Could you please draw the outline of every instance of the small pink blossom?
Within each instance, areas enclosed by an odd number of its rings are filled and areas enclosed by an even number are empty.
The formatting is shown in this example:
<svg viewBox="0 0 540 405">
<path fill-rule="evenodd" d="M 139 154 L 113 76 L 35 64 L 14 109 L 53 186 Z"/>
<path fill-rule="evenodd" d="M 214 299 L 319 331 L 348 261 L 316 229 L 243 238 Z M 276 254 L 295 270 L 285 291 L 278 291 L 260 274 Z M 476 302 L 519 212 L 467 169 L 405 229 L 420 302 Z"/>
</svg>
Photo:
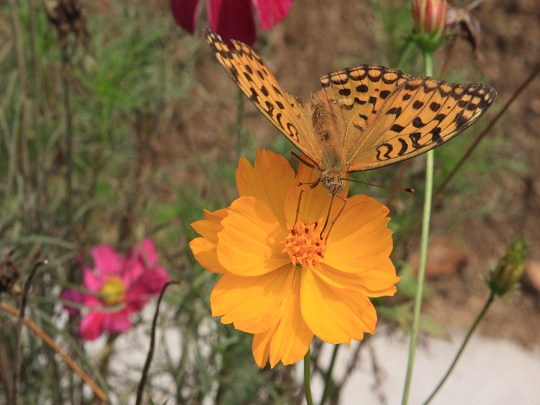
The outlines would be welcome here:
<svg viewBox="0 0 540 405">
<path fill-rule="evenodd" d="M 255 23 L 254 8 L 256 12 L 262 29 L 268 30 L 275 25 L 288 14 L 293 0 L 207 0 L 207 12 L 208 24 L 213 31 L 217 33 L 229 44 L 231 39 L 235 39 L 251 45 L 255 42 L 257 36 Z M 182 27 L 192 34 L 194 33 L 200 5 L 200 0 L 170 0 L 172 13 L 178 25 Z"/>
<path fill-rule="evenodd" d="M 130 314 L 141 310 L 147 303 L 150 296 L 159 294 L 169 277 L 165 269 L 157 265 L 157 253 L 151 240 L 147 238 L 140 243 L 134 245 L 126 257 L 122 258 L 110 245 L 102 244 L 92 248 L 92 255 L 94 262 L 94 270 L 83 265 L 83 286 L 89 292 L 85 293 L 78 290 L 70 289 L 63 291 L 60 298 L 77 304 L 76 306 L 65 305 L 70 315 L 77 315 L 79 307 L 86 307 L 88 312 L 82 319 L 79 328 L 79 335 L 86 340 L 96 340 L 103 332 L 118 333 L 128 330 L 131 326 Z"/>
</svg>

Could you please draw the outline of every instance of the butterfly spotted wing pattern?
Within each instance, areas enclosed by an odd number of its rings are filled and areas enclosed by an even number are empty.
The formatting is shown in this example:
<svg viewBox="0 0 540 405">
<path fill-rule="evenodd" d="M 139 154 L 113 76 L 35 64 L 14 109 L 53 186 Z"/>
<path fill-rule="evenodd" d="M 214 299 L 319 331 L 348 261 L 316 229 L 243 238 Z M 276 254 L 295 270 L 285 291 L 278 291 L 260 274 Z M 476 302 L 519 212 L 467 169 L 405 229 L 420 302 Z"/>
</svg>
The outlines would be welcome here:
<svg viewBox="0 0 540 405">
<path fill-rule="evenodd" d="M 414 78 L 398 70 L 379 66 L 364 65 L 350 68 L 321 77 L 321 82 L 330 100 L 336 104 L 344 121 L 345 132 L 343 142 L 344 147 L 343 152 L 347 171 L 356 171 L 367 170 L 389 165 L 421 154 L 451 139 L 466 129 L 490 107 L 496 98 L 496 92 L 490 85 L 476 84 L 453 84 L 428 77 Z"/>
<path fill-rule="evenodd" d="M 305 108 L 302 102 L 282 89 L 275 78 L 258 55 L 246 44 L 232 40 L 235 50 L 230 50 L 220 37 L 206 27 L 203 32 L 207 41 L 218 60 L 233 80 L 258 109 L 300 150 L 307 155 L 312 157 L 316 155 L 315 150 L 316 146 L 313 139 L 309 136 L 310 132 L 307 126 Z"/>
<path fill-rule="evenodd" d="M 491 86 L 482 84 L 453 84 L 428 77 L 415 78 L 396 69 L 373 65 L 362 65 L 327 74 L 321 77 L 322 90 L 314 94 L 306 105 L 282 89 L 261 59 L 250 47 L 240 42 L 232 41 L 235 49 L 231 51 L 220 37 L 209 29 L 203 29 L 206 39 L 219 62 L 251 101 L 293 144 L 317 165 L 321 173 L 320 180 L 331 194 L 337 194 L 343 186 L 343 180 L 347 172 L 369 170 L 385 166 L 414 157 L 436 147 L 458 135 L 480 117 L 493 104 L 497 93 Z"/>
</svg>

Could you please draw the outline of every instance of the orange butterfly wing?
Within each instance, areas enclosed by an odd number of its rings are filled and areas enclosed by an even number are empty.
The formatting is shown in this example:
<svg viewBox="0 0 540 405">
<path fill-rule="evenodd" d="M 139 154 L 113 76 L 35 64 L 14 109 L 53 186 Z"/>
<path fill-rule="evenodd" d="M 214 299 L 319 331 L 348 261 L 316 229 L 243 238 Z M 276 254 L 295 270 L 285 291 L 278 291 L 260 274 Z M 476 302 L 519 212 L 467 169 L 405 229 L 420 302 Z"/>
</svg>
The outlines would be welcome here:
<svg viewBox="0 0 540 405">
<path fill-rule="evenodd" d="M 414 157 L 438 146 L 454 137 L 466 129 L 484 113 L 493 103 L 497 94 L 493 87 L 483 84 L 453 84 L 428 77 L 414 78 L 396 69 L 391 69 L 380 66 L 362 65 L 323 76 L 321 82 L 325 91 L 338 108 L 344 121 L 345 132 L 343 136 L 344 156 L 348 172 L 374 169 Z"/>
<path fill-rule="evenodd" d="M 213 32 L 208 28 L 204 28 L 203 33 L 207 41 L 219 62 L 233 80 L 250 100 L 273 125 L 279 130 L 302 152 L 319 165 L 321 158 L 317 154 L 317 149 L 306 119 L 306 109 L 302 102 L 282 89 L 275 78 L 258 55 L 247 45 L 237 41 L 232 41 L 235 49 L 231 51 L 218 35 Z"/>
</svg>

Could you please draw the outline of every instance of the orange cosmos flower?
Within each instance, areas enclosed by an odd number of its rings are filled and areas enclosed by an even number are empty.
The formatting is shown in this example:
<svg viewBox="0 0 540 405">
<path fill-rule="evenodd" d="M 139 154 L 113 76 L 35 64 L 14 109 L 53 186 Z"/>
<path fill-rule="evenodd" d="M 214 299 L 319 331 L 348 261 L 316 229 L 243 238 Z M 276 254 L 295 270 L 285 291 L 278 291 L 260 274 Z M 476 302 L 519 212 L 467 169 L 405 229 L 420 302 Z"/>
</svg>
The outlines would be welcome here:
<svg viewBox="0 0 540 405">
<path fill-rule="evenodd" d="M 222 275 L 210 296 L 212 316 L 220 316 L 223 323 L 232 323 L 237 329 L 254 334 L 252 348 L 255 360 L 259 367 L 264 367 L 268 360 L 273 368 L 280 360 L 285 364 L 292 364 L 303 358 L 307 352 L 314 335 L 328 343 L 339 344 L 362 339 L 365 332 L 374 333 L 378 314 L 368 298 L 394 295 L 399 278 L 389 257 L 392 249 L 391 231 L 387 227 L 389 210 L 374 199 L 361 194 L 348 199 L 345 208 L 333 227 L 328 240 L 320 235 L 329 209 L 331 197 L 321 185 L 303 194 L 300 206 L 298 200 L 301 189 L 297 182 L 308 183 L 317 180 L 313 169 L 301 164 L 295 179 L 294 171 L 283 157 L 272 152 L 258 149 L 254 168 L 246 159 L 241 159 L 236 174 L 237 186 L 240 196 L 230 207 L 213 213 L 205 211 L 205 220 L 195 222 L 191 225 L 202 236 L 191 241 L 190 246 L 198 262 L 208 270 Z M 330 214 L 331 219 L 335 218 L 342 204 L 337 198 Z M 340 194 L 343 198 L 349 190 L 347 186 Z M 298 208 L 298 219 L 294 224 Z"/>
</svg>

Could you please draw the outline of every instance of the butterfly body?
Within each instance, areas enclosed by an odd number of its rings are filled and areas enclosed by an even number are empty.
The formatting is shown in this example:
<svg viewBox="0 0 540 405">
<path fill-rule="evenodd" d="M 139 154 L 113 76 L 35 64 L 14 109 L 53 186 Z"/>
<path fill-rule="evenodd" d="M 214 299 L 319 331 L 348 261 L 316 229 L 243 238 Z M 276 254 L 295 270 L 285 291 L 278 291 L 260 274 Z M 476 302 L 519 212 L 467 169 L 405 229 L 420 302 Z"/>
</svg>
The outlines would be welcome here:
<svg viewBox="0 0 540 405">
<path fill-rule="evenodd" d="M 415 78 L 399 70 L 376 65 L 361 65 L 330 73 L 321 77 L 322 90 L 312 95 L 310 100 L 305 103 L 284 91 L 258 55 L 249 46 L 233 40 L 234 50 L 230 50 L 217 34 L 205 28 L 203 32 L 215 56 L 229 75 L 258 109 L 303 153 L 312 161 L 319 174 L 319 180 L 331 195 L 336 195 L 343 188 L 347 173 L 368 170 L 386 166 L 411 158 L 434 148 L 453 138 L 471 125 L 491 106 L 496 97 L 496 91 L 491 86 L 483 84 L 453 84 L 428 77 Z"/>
</svg>

